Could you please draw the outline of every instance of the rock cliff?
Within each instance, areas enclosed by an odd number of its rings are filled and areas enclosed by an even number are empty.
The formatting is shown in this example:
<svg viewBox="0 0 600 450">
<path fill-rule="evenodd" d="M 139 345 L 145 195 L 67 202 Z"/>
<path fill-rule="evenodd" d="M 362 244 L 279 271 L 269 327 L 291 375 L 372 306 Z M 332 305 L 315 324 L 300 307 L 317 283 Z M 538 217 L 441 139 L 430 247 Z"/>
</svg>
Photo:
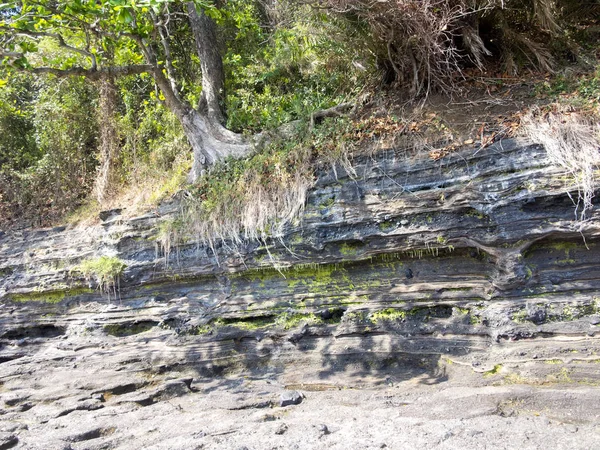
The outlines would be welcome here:
<svg viewBox="0 0 600 450">
<path fill-rule="evenodd" d="M 302 217 L 280 239 L 212 248 L 186 238 L 173 241 L 168 253 L 157 243 L 160 224 L 179 212 L 175 200 L 143 216 L 125 219 L 120 210 L 105 213 L 99 225 L 85 228 L 33 230 L 0 234 L 0 375 L 2 384 L 4 447 L 43 448 L 40 431 L 49 442 L 83 448 L 110 448 L 126 444 L 118 426 L 96 411 L 123 408 L 125 421 L 138 417 L 147 405 L 159 405 L 190 392 L 209 392 L 213 384 L 240 392 L 232 377 L 271 381 L 279 387 L 314 392 L 315 398 L 344 387 L 402 386 L 416 382 L 425 389 L 452 381 L 454 386 L 485 390 L 487 386 L 497 386 L 481 416 L 519 410 L 519 403 L 541 410 L 548 404 L 531 406 L 533 392 L 541 385 L 551 400 L 554 386 L 568 384 L 570 403 L 552 409 L 563 423 L 575 406 L 598 398 L 593 387 L 600 383 L 598 326 L 600 322 L 600 226 L 596 209 L 583 222 L 576 220 L 576 192 L 559 168 L 551 166 L 542 146 L 505 139 L 484 149 L 466 148 L 435 162 L 406 150 L 388 149 L 354 159 L 355 176 L 341 169 L 320 171 Z M 74 270 L 84 259 L 115 255 L 128 266 L 108 295 Z M 262 384 L 245 392 L 256 401 L 224 399 L 227 411 L 272 407 L 277 389 Z M 84 432 L 49 427 L 77 413 L 93 414 L 100 425 Z M 190 448 L 191 431 L 181 443 L 176 434 L 156 444 L 165 448 Z M 224 448 L 244 441 L 218 441 L 216 430 L 204 445 Z M 599 412 L 594 408 L 576 413 L 579 421 L 590 424 Z M 470 411 L 474 397 L 456 394 L 452 401 Z M 480 446 L 463 430 L 466 448 Z M 452 407 L 434 417 L 452 419 Z M 318 448 L 320 444 L 304 446 L 299 436 L 299 448 Z"/>
</svg>

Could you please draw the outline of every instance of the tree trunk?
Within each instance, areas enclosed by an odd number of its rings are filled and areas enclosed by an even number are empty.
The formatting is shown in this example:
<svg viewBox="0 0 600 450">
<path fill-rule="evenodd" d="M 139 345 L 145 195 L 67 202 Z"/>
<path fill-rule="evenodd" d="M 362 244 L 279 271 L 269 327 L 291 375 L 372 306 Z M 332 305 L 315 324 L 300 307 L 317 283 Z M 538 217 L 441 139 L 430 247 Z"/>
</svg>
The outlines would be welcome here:
<svg viewBox="0 0 600 450">
<path fill-rule="evenodd" d="M 99 138 L 100 158 L 98 170 L 96 177 L 94 189 L 97 200 L 101 204 L 109 197 L 112 189 L 114 189 L 116 182 L 116 164 L 119 158 L 120 149 L 116 121 L 116 110 L 118 102 L 118 95 L 114 78 L 109 75 L 100 81 L 99 98 L 99 122 L 100 134 Z"/>
<path fill-rule="evenodd" d="M 207 118 L 194 109 L 190 108 L 179 118 L 189 142 L 192 147 L 194 155 L 194 160 L 191 172 L 188 177 L 188 182 L 195 182 L 202 173 L 205 168 L 229 156 L 238 157 L 242 157 L 248 154 L 252 148 L 250 143 L 244 141 L 240 136 L 221 127 L 226 133 L 231 134 L 231 139 L 221 133 L 216 133 L 209 124 Z"/>
<path fill-rule="evenodd" d="M 173 112 L 180 122 L 193 151 L 194 157 L 193 167 L 188 177 L 190 183 L 195 182 L 205 168 L 229 156 L 242 157 L 248 154 L 253 146 L 245 140 L 243 136 L 228 130 L 215 120 L 210 120 L 209 116 L 194 109 L 174 92 L 169 81 L 160 68 L 153 72 L 155 82 L 164 95 L 167 108 Z"/>
<path fill-rule="evenodd" d="M 205 168 L 229 156 L 242 157 L 250 152 L 252 145 L 241 135 L 226 129 L 223 124 L 224 84 L 225 77 L 222 59 L 219 49 L 215 22 L 201 11 L 197 11 L 194 2 L 187 2 L 187 9 L 190 23 L 201 64 L 202 78 L 202 95 L 197 111 L 179 94 L 173 71 L 163 69 L 152 46 L 148 45 L 140 37 L 137 41 L 144 53 L 148 64 L 153 66 L 152 74 L 157 85 L 164 95 L 166 107 L 174 113 L 180 122 L 193 150 L 194 158 L 193 166 L 188 178 L 188 182 L 195 182 Z M 166 55 L 169 55 L 168 44 L 163 44 Z"/>
<path fill-rule="evenodd" d="M 198 110 L 207 116 L 211 122 L 215 122 L 220 124 L 224 124 L 224 117 L 223 110 L 225 95 L 225 80 L 224 69 L 217 34 L 217 27 L 213 19 L 209 17 L 202 11 L 197 10 L 194 2 L 189 2 L 187 5 L 189 20 L 196 44 L 196 49 L 200 60 L 202 75 L 202 95 L 198 106 Z"/>
<path fill-rule="evenodd" d="M 197 52 L 200 59 L 202 75 L 202 94 L 197 111 L 190 107 L 183 108 L 178 115 L 194 152 L 194 162 L 192 170 L 189 176 L 189 181 L 194 182 L 201 174 L 204 168 L 213 164 L 229 156 L 240 157 L 247 155 L 251 149 L 251 145 L 240 135 L 228 130 L 223 126 L 224 120 L 223 108 L 225 94 L 224 84 L 225 78 L 223 64 L 218 42 L 216 25 L 214 21 L 203 12 L 196 9 L 194 2 L 188 2 L 187 6 L 190 24 L 196 44 Z"/>
</svg>

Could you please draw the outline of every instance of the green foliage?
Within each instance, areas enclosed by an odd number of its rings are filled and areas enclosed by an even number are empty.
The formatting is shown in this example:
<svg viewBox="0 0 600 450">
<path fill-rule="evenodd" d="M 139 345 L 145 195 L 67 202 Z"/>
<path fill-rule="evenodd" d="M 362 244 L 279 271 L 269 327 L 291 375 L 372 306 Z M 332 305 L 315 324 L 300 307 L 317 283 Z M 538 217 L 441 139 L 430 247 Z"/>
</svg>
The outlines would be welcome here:
<svg viewBox="0 0 600 450">
<path fill-rule="evenodd" d="M 575 73 L 561 74 L 543 81 L 535 86 L 535 94 L 539 97 L 549 98 L 553 100 L 559 100 L 576 106 L 594 108 L 600 99 L 600 66 L 597 64 L 595 70 L 588 74 Z"/>
<path fill-rule="evenodd" d="M 577 91 L 578 95 L 587 100 L 593 102 L 597 105 L 600 100 L 600 66 L 598 66 L 595 71 L 591 76 L 586 77 L 582 77 L 579 82 L 577 87 Z"/>
<path fill-rule="evenodd" d="M 29 69 L 37 65 L 36 55 L 40 49 L 38 37 L 51 37 L 55 44 L 65 50 L 67 54 L 52 53 L 44 56 L 43 64 L 63 70 L 79 66 L 100 65 L 111 62 L 116 54 L 129 55 L 129 62 L 142 62 L 141 50 L 137 45 L 137 38 L 149 38 L 153 31 L 152 13 L 159 13 L 164 6 L 181 7 L 182 2 L 166 0 L 112 0 L 100 2 L 92 0 L 42 0 L 36 1 L 22 0 L 16 8 L 8 4 L 0 4 L 0 42 L 7 57 L 2 63 L 18 69 Z M 207 9 L 209 15 L 215 7 L 208 1 L 195 0 L 197 8 Z M 16 35 L 30 38 L 28 39 L 10 39 Z"/>
<path fill-rule="evenodd" d="M 141 39 L 157 54 L 154 71 L 118 78 L 119 97 L 117 182 L 121 191 L 131 190 L 126 203 L 155 204 L 182 187 L 191 164 L 190 148 L 181 126 L 156 84 L 152 74 L 171 72 L 181 99 L 197 106 L 202 94 L 200 64 L 183 0 L 36 0 L 0 4 L 0 217 L 24 218 L 34 225 L 46 225 L 83 202 L 96 177 L 98 122 L 96 87 L 78 77 L 60 81 L 52 77 L 34 78 L 17 72 L 83 71 L 97 80 L 92 70 L 153 63 L 142 52 Z M 316 111 L 354 98 L 383 71 L 385 82 L 412 89 L 412 95 L 428 92 L 433 85 L 447 89 L 465 67 L 503 66 L 502 72 L 511 73 L 525 66 L 551 70 L 558 51 L 570 59 L 595 23 L 592 4 L 582 14 L 581 1 L 559 1 L 555 7 L 547 1 L 525 2 L 518 0 L 486 3 L 485 8 L 461 1 L 442 5 L 404 0 L 400 2 L 322 1 L 317 9 L 293 0 L 276 2 L 233 0 L 222 2 L 196 0 L 195 5 L 218 23 L 226 74 L 224 106 L 229 129 L 248 133 L 272 129 L 296 119 L 307 120 Z M 314 127 L 300 122 L 294 138 L 275 139 L 245 160 L 226 160 L 213 169 L 191 190 L 196 199 L 187 205 L 186 223 L 193 222 L 191 230 L 209 242 L 244 237 L 261 239 L 277 234 L 301 212 L 307 190 L 313 183 L 315 163 L 347 164 L 348 147 L 353 146 L 356 130 L 349 120 L 326 120 Z M 594 108 L 600 98 L 600 71 L 592 75 L 551 77 L 536 88 L 537 95 L 555 97 L 573 95 L 575 100 Z M 597 42 L 587 36 L 586 52 L 597 52 Z M 163 29 L 155 16 L 170 17 Z M 381 231 L 391 230 L 392 224 L 382 223 Z M 166 47 L 160 38 L 160 31 L 166 31 Z M 357 249 L 341 248 L 349 255 Z M 551 40 L 551 49 L 541 44 Z M 563 37 L 556 26 L 564 27 Z"/>
<path fill-rule="evenodd" d="M 0 209 L 6 209 L 5 213 L 0 210 L 0 221 L 18 219 L 33 226 L 46 225 L 79 205 L 88 193 L 94 177 L 97 125 L 95 118 L 96 89 L 79 78 L 63 80 L 48 79 L 35 81 L 29 76 L 13 75 L 11 79 L 16 81 L 11 88 L 0 94 L 3 99 L 27 85 L 38 90 L 37 96 L 19 95 L 21 103 L 19 107 L 15 106 L 4 108 L 9 102 L 0 102 L 0 127 L 6 130 L 4 142 L 11 148 L 1 154 L 5 156 L 0 167 Z"/>
<path fill-rule="evenodd" d="M 34 203 L 30 195 L 39 179 L 53 186 L 53 195 L 42 196 L 52 210 L 51 219 L 60 216 L 77 206 L 93 184 L 97 159 L 95 137 L 97 124 L 108 118 L 96 116 L 95 86 L 88 82 L 103 77 L 116 66 L 121 69 L 146 63 L 139 39 L 149 39 L 156 30 L 155 15 L 173 8 L 171 63 L 179 66 L 183 83 L 181 89 L 182 97 L 198 88 L 198 82 L 193 89 L 186 88 L 197 65 L 189 64 L 189 23 L 182 13 L 187 2 L 159 0 L 62 1 L 46 0 L 32 2 L 24 0 L 15 8 L 4 5 L 0 17 L 0 64 L 8 74 L 24 71 L 62 76 L 83 74 L 89 77 L 85 82 L 78 76 L 59 82 L 49 77 L 42 84 L 61 86 L 62 91 L 47 99 L 42 95 L 33 102 L 41 120 L 34 121 L 32 133 L 39 154 L 35 155 L 40 167 L 29 168 L 32 173 L 11 175 L 8 194 L 2 196 L 11 206 Z M 188 157 L 181 157 L 183 152 L 189 153 L 189 147 L 180 126 L 159 102 L 165 99 L 155 88 L 149 75 L 138 75 L 122 82 L 122 101 L 118 111 L 123 115 L 117 139 L 110 148 L 119 150 L 121 141 L 125 144 L 120 158 L 111 156 L 110 170 L 118 166 L 118 175 L 103 178 L 119 185 L 134 177 L 138 183 L 153 178 L 156 189 L 149 190 L 156 200 L 173 193 L 180 187 L 184 178 L 180 174 L 189 168 Z M 210 13 L 215 8 L 211 2 L 196 1 L 196 6 Z M 20 159 L 26 161 L 30 151 L 16 149 Z M 164 68 L 166 61 L 159 61 L 157 65 Z M 159 60 L 165 56 L 157 50 Z M 169 173 L 174 165 L 177 170 Z"/>
<path fill-rule="evenodd" d="M 95 118 L 95 110 L 97 103 L 97 93 L 94 86 L 90 85 L 80 78 L 72 78 L 65 80 L 48 80 L 44 83 L 35 106 L 35 119 L 36 139 L 44 156 L 38 163 L 40 168 L 47 166 L 57 183 L 64 187 L 64 194 L 71 195 L 76 195 L 75 183 L 85 186 L 93 177 L 89 174 L 94 169 L 97 133 L 97 124 Z"/>
<path fill-rule="evenodd" d="M 150 98 L 153 91 L 149 90 L 148 76 L 122 78 L 118 83 L 123 103 L 122 108 L 123 112 L 119 122 L 119 132 L 122 144 L 119 172 L 122 186 L 140 186 L 147 195 L 146 201 L 150 204 L 156 204 L 165 197 L 173 194 L 183 186 L 191 164 L 191 151 L 181 125 L 173 113 L 167 109 L 155 98 Z"/>
<path fill-rule="evenodd" d="M 235 130 L 254 131 L 275 127 L 293 120 L 307 117 L 313 112 L 339 104 L 359 90 L 371 74 L 352 64 L 356 60 L 362 61 L 364 65 L 369 66 L 371 56 L 365 52 L 359 38 L 345 32 L 344 23 L 326 14 L 314 10 L 307 6 L 300 7 L 290 2 L 283 2 L 279 7 L 272 5 L 271 15 L 280 15 L 275 23 L 262 24 L 266 19 L 257 12 L 258 4 L 239 0 L 227 2 L 228 24 L 237 31 L 232 37 L 225 59 L 227 73 L 227 99 L 228 127 Z"/>
<path fill-rule="evenodd" d="M 36 86 L 32 78 L 22 74 L 5 74 L 6 79 L 2 79 L 2 72 L 0 72 L 0 137 L 0 171 L 21 170 L 31 166 L 41 157 L 41 153 L 35 141 L 34 130 L 34 113 L 32 105 L 35 98 Z"/>
</svg>

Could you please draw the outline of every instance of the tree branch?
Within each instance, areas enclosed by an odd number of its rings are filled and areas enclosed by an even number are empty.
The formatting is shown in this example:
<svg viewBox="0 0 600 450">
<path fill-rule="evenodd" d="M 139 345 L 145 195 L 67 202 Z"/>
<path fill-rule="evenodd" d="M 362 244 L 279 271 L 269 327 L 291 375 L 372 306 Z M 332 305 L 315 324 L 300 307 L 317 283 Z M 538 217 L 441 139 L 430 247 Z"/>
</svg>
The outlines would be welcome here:
<svg viewBox="0 0 600 450">
<path fill-rule="evenodd" d="M 24 56 L 24 54 L 19 52 L 5 51 L 0 49 L 0 57 L 2 58 L 7 57 L 11 59 L 18 59 Z"/>
<path fill-rule="evenodd" d="M 150 65 L 132 65 L 128 66 L 120 66 L 106 67 L 94 70 L 80 67 L 75 67 L 68 69 L 58 69 L 50 67 L 24 68 L 17 68 L 17 70 L 37 74 L 51 74 L 58 77 L 83 76 L 92 80 L 98 80 L 107 76 L 118 77 L 137 74 L 154 72 L 155 68 Z M 4 53 L 0 52 L 0 56 L 4 56 Z"/>
<path fill-rule="evenodd" d="M 58 42 L 59 46 L 68 50 L 82 55 L 89 58 L 93 61 L 95 59 L 93 55 L 89 52 L 85 50 L 67 44 L 63 36 L 57 33 L 39 32 L 9 28 L 9 27 L 0 26 L 0 31 L 5 31 L 12 35 L 21 36 L 26 36 L 31 38 L 35 38 L 48 37 L 56 39 Z"/>
<path fill-rule="evenodd" d="M 86 27 L 85 31 L 86 41 L 86 50 L 90 53 L 92 62 L 92 69 L 95 70 L 97 69 L 97 61 L 96 56 L 94 53 L 90 52 L 90 45 L 91 41 L 89 31 Z"/>
<path fill-rule="evenodd" d="M 159 20 L 159 18 L 151 9 L 150 11 L 151 17 L 155 27 L 158 31 L 163 49 L 164 53 L 165 65 L 168 79 L 169 79 L 173 92 L 178 98 L 179 94 L 178 88 L 176 82 L 175 70 L 172 63 L 172 59 L 170 45 L 168 39 L 168 31 L 166 25 L 162 20 Z"/>
</svg>

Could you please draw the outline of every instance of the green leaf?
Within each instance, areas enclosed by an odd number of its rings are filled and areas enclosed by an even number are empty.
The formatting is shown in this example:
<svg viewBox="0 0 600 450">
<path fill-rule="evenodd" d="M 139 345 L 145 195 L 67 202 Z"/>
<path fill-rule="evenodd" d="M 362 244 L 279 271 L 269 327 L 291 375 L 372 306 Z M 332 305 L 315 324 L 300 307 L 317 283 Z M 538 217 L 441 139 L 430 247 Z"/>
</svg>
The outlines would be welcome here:
<svg viewBox="0 0 600 450">
<path fill-rule="evenodd" d="M 218 9 L 212 6 L 208 6 L 210 7 L 205 7 L 204 11 L 203 11 L 205 15 L 211 18 L 216 21 L 217 21 L 221 20 L 223 16 L 222 12 Z"/>
<path fill-rule="evenodd" d="M 119 13 L 118 17 L 119 21 L 129 24 L 133 21 L 133 17 L 131 13 L 128 9 L 122 8 L 119 12 Z"/>
</svg>

